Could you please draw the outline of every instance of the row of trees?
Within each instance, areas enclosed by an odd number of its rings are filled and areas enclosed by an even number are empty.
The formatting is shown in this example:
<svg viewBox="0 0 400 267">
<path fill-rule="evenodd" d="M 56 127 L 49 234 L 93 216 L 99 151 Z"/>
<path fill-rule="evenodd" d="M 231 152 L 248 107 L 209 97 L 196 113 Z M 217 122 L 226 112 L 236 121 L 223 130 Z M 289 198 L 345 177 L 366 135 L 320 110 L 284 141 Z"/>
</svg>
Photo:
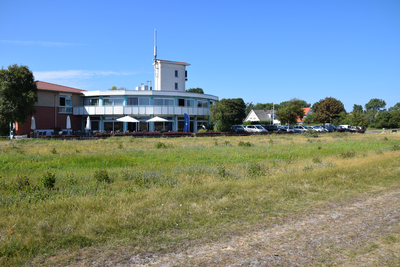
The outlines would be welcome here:
<svg viewBox="0 0 400 267">
<path fill-rule="evenodd" d="M 307 124 L 320 124 L 331 123 L 335 125 L 346 124 L 357 126 L 377 128 L 400 128 L 400 102 L 387 110 L 385 108 L 387 103 L 383 100 L 374 98 L 364 105 L 365 109 L 360 105 L 355 104 L 352 112 L 347 113 L 342 102 L 332 97 L 327 97 L 315 103 L 312 106 L 312 113 L 306 116 L 303 121 Z M 243 99 L 238 98 L 236 99 L 223 99 L 211 107 L 211 115 L 210 119 L 214 126 L 214 129 L 220 131 L 228 131 L 231 125 L 237 124 L 241 124 L 249 112 L 253 109 L 275 109 L 277 118 L 283 124 L 296 124 L 298 119 L 305 116 L 303 108 L 307 107 L 311 107 L 311 105 L 304 100 L 294 99 L 277 104 L 269 103 L 262 104 L 244 103 Z"/>
</svg>

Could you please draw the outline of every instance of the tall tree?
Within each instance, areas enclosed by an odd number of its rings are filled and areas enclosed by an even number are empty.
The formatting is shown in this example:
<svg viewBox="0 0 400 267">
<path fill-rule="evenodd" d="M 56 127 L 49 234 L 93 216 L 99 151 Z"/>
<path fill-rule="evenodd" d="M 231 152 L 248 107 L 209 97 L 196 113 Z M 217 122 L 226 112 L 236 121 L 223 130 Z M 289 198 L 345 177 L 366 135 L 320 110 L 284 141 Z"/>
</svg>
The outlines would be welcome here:
<svg viewBox="0 0 400 267">
<path fill-rule="evenodd" d="M 307 101 L 297 99 L 296 100 L 300 106 L 300 107 L 304 108 L 311 107 L 311 104 L 306 102 Z M 281 108 L 287 107 L 291 102 L 292 100 L 288 101 L 285 101 L 280 103 L 279 106 Z"/>
<path fill-rule="evenodd" d="M 389 108 L 388 111 L 400 111 L 400 102 L 397 103 L 392 107 Z"/>
<path fill-rule="evenodd" d="M 360 105 L 354 104 L 353 109 L 353 111 L 351 112 L 356 113 L 361 113 L 363 112 L 363 108 L 362 105 Z"/>
<path fill-rule="evenodd" d="M 245 113 L 247 116 L 254 107 L 253 103 L 252 102 L 248 102 L 244 105 L 246 105 Z"/>
<path fill-rule="evenodd" d="M 35 113 L 34 105 L 38 100 L 37 94 L 38 90 L 32 73 L 27 66 L 13 64 L 15 65 L 8 66 L 8 69 L 0 69 L 0 119 L 5 123 L 12 123 L 16 122 L 20 124 L 24 124 L 28 116 Z"/>
<path fill-rule="evenodd" d="M 313 107 L 312 108 L 314 115 L 314 120 L 324 123 L 327 123 L 332 121 L 340 117 L 340 113 L 344 111 L 345 111 L 344 105 L 341 101 L 336 99 L 332 97 L 327 97 L 324 99 L 322 99 L 318 102 L 314 103 Z"/>
<path fill-rule="evenodd" d="M 204 92 L 202 88 L 189 88 L 191 89 L 187 89 L 186 92 L 195 93 L 205 94 L 204 93 Z"/>
<path fill-rule="evenodd" d="M 117 90 L 119 89 L 115 86 L 111 86 L 113 87 L 109 88 L 109 90 Z"/>
<path fill-rule="evenodd" d="M 301 100 L 295 99 L 293 99 L 289 101 L 288 105 L 285 106 L 287 107 L 280 108 L 276 114 L 278 120 L 283 124 L 290 123 L 288 124 L 293 124 L 297 123 L 297 120 L 303 118 L 305 114 L 303 109 Z"/>
<path fill-rule="evenodd" d="M 385 108 L 386 104 L 386 102 L 384 100 L 375 98 L 373 99 L 371 99 L 366 105 L 365 103 L 365 108 L 367 112 L 370 111 L 378 112 Z"/>
<path fill-rule="evenodd" d="M 360 112 L 353 112 L 352 114 L 348 114 L 349 120 L 349 124 L 356 126 L 361 126 L 366 128 L 369 124 L 369 121 L 366 115 Z"/>
<path fill-rule="evenodd" d="M 246 106 L 242 98 L 238 98 L 236 99 L 223 99 L 216 103 L 210 107 L 210 120 L 214 125 L 214 129 L 218 131 L 229 131 L 231 126 L 235 124 L 241 124 L 243 120 L 246 116 L 245 112 Z"/>
</svg>

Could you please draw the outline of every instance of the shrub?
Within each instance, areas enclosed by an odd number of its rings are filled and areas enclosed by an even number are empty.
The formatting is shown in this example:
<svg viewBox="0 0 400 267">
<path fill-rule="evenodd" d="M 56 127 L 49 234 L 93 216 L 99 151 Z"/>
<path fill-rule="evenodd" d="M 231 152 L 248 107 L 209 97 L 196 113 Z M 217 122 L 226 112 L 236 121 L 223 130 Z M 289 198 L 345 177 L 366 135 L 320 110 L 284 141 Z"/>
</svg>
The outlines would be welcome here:
<svg viewBox="0 0 400 267">
<path fill-rule="evenodd" d="M 221 165 L 218 165 L 217 168 L 217 174 L 222 177 L 226 177 L 227 176 L 227 172 L 226 171 L 225 166 Z"/>
<path fill-rule="evenodd" d="M 98 182 L 103 182 L 110 183 L 112 182 L 110 178 L 107 170 L 100 170 L 95 172 L 94 177 Z"/>
<path fill-rule="evenodd" d="M 250 177 L 255 177 L 263 175 L 264 170 L 265 171 L 261 165 L 256 163 L 250 163 L 247 168 L 247 172 Z"/>
<path fill-rule="evenodd" d="M 313 159 L 313 163 L 318 163 L 318 164 L 322 163 L 322 160 L 318 157 L 314 157 Z"/>
<path fill-rule="evenodd" d="M 163 149 L 168 147 L 164 144 L 165 143 L 159 142 L 154 146 L 158 149 Z"/>
<path fill-rule="evenodd" d="M 349 151 L 344 151 L 340 153 L 340 156 L 343 158 L 350 158 L 355 157 L 356 154 L 354 150 L 347 150 Z"/>
<path fill-rule="evenodd" d="M 238 145 L 240 147 L 250 147 L 253 145 L 249 142 L 246 142 L 240 141 Z"/>
<path fill-rule="evenodd" d="M 53 154 L 57 154 L 57 152 L 55 148 L 53 148 L 50 152 Z"/>
<path fill-rule="evenodd" d="M 41 184 L 42 184 L 44 188 L 51 189 L 53 189 L 56 181 L 55 176 L 55 174 L 53 174 L 50 172 L 46 172 L 41 178 Z"/>
<path fill-rule="evenodd" d="M 318 133 L 314 130 L 308 130 L 309 131 L 305 131 L 303 134 L 304 136 L 309 137 L 317 138 L 319 137 Z"/>
<path fill-rule="evenodd" d="M 400 150 L 400 148 L 399 144 L 395 144 L 392 149 L 393 151 L 397 151 Z"/>
<path fill-rule="evenodd" d="M 208 131 L 205 129 L 200 129 L 196 132 L 199 133 L 205 133 Z"/>
</svg>

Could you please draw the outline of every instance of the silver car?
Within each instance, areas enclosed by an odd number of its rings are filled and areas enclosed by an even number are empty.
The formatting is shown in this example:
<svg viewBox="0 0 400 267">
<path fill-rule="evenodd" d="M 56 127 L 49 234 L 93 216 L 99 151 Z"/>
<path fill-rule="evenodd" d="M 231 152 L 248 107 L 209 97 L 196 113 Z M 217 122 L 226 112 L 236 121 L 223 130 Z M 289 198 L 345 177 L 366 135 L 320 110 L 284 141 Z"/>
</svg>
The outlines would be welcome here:
<svg viewBox="0 0 400 267">
<path fill-rule="evenodd" d="M 268 132 L 267 130 L 260 125 L 247 125 L 245 128 L 246 132 Z"/>
</svg>

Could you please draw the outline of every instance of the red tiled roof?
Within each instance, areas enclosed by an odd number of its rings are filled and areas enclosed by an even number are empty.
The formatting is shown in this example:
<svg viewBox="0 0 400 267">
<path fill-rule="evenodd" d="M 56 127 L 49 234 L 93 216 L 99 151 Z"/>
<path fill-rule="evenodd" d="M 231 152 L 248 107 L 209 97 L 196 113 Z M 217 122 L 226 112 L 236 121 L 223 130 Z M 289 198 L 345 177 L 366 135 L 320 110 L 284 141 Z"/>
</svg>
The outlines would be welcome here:
<svg viewBox="0 0 400 267">
<path fill-rule="evenodd" d="M 74 88 L 61 85 L 54 84 L 46 82 L 40 81 L 36 81 L 36 83 L 38 90 L 53 91 L 61 92 L 76 93 L 81 93 L 85 91 L 86 90 L 82 90 Z"/>
<path fill-rule="evenodd" d="M 185 65 L 190 66 L 190 64 L 185 62 L 172 61 L 168 60 L 164 60 L 156 59 L 157 61 L 162 62 L 176 64 Z"/>
<path fill-rule="evenodd" d="M 304 115 L 303 119 L 298 118 L 297 121 L 299 123 L 304 121 L 304 117 L 307 116 L 307 115 L 311 109 L 311 107 L 307 107 L 309 108 L 303 108 L 304 112 L 305 115 Z"/>
</svg>

